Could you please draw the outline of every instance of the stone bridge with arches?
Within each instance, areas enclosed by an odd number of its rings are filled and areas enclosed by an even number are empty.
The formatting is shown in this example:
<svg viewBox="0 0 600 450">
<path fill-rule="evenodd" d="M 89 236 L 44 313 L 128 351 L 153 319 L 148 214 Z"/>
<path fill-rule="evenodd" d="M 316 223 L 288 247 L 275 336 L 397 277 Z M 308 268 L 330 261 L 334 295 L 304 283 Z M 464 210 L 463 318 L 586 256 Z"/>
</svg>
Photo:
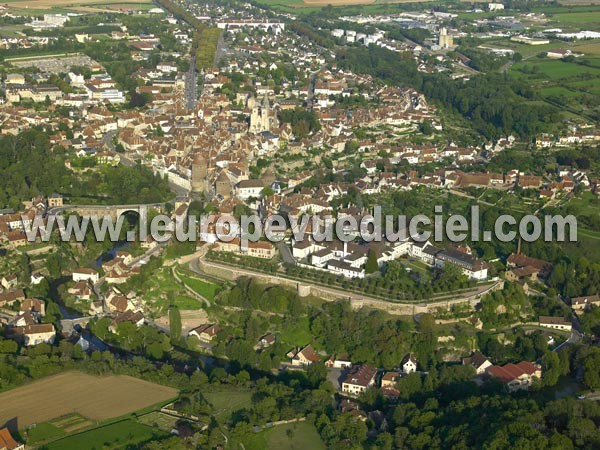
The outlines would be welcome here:
<svg viewBox="0 0 600 450">
<path fill-rule="evenodd" d="M 110 217 L 114 222 L 122 215 L 129 212 L 134 212 L 141 215 L 142 211 L 158 210 L 160 212 L 164 212 L 165 210 L 166 203 L 153 203 L 151 204 L 110 205 L 65 205 L 51 208 L 47 211 L 47 215 L 53 215 L 75 213 L 82 217 L 94 217 L 99 218 Z"/>
</svg>

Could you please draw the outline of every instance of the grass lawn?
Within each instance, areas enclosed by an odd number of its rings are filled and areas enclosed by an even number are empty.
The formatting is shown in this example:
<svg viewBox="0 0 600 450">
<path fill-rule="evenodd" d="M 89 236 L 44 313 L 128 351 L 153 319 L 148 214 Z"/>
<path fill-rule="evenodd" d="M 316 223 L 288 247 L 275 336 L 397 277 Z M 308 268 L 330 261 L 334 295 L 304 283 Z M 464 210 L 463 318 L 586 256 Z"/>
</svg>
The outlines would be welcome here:
<svg viewBox="0 0 600 450">
<path fill-rule="evenodd" d="M 169 267 L 162 267 L 154 272 L 152 277 L 144 288 L 141 294 L 144 298 L 152 307 L 156 314 L 160 315 L 165 314 L 170 302 L 171 297 L 176 305 L 181 309 L 198 309 L 202 306 L 200 301 L 192 296 L 185 288 L 184 286 L 176 281 Z"/>
<path fill-rule="evenodd" d="M 584 73 L 593 75 L 600 76 L 600 71 L 596 68 L 559 60 L 544 59 L 540 60 L 533 59 L 514 64 L 511 71 L 515 72 L 526 66 L 533 67 L 533 66 L 537 67 L 538 74 L 543 74 L 549 79 L 556 79 L 574 76 L 584 74 Z"/>
<path fill-rule="evenodd" d="M 214 300 L 215 295 L 221 287 L 217 284 L 206 281 L 198 278 L 194 276 L 190 276 L 185 274 L 178 270 L 177 272 L 182 281 L 196 292 L 204 297 L 210 301 Z"/>
<path fill-rule="evenodd" d="M 303 450 L 307 449 L 314 450 L 323 450 L 326 448 L 317 431 L 313 424 L 303 422 L 297 422 L 288 424 L 280 425 L 270 428 L 255 435 L 249 441 L 244 443 L 245 450 L 257 450 L 261 449 L 278 450 Z"/>
<path fill-rule="evenodd" d="M 600 14 L 597 12 L 567 12 L 563 13 L 555 14 L 550 17 L 551 22 L 562 24 L 572 24 L 582 26 L 587 25 L 591 26 L 595 25 L 600 24 Z"/>
<path fill-rule="evenodd" d="M 56 439 L 65 435 L 65 432 L 61 430 L 55 426 L 49 423 L 43 423 L 35 426 L 24 433 L 26 437 L 26 441 L 28 445 L 31 445 L 51 440 Z"/>
<path fill-rule="evenodd" d="M 229 387 L 225 390 L 212 390 L 203 393 L 204 398 L 213 406 L 213 413 L 217 418 L 227 420 L 234 412 L 251 406 L 252 391 L 238 388 Z"/>
<path fill-rule="evenodd" d="M 303 316 L 297 319 L 292 325 L 283 328 L 279 336 L 280 342 L 288 344 L 291 346 L 300 346 L 305 345 L 313 341 L 313 337 L 310 331 L 309 317 Z"/>
<path fill-rule="evenodd" d="M 163 413 L 155 411 L 145 415 L 139 417 L 138 420 L 142 424 L 154 427 L 169 432 L 176 427 L 177 419 Z"/>
<path fill-rule="evenodd" d="M 129 448 L 129 446 L 136 446 L 152 438 L 166 437 L 167 433 L 161 431 L 153 427 L 136 422 L 132 420 L 126 420 L 97 428 L 81 433 L 70 436 L 53 442 L 44 447 L 48 450 L 101 450 Z"/>
<path fill-rule="evenodd" d="M 296 449 L 301 450 L 306 449 L 317 450 L 326 448 L 319 435 L 314 425 L 303 422 L 298 423 L 288 424 L 276 427 L 267 431 L 267 441 L 269 450 L 291 450 Z"/>
</svg>

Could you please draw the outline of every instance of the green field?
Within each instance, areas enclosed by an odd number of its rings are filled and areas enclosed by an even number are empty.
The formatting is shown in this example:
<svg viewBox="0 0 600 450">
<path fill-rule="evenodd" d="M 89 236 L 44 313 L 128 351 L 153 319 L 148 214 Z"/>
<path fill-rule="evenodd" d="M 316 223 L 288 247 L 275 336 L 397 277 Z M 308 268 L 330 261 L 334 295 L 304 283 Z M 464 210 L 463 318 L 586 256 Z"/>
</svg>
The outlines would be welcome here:
<svg viewBox="0 0 600 450">
<path fill-rule="evenodd" d="M 205 298 L 210 301 L 214 300 L 216 293 L 219 291 L 220 287 L 219 285 L 197 278 L 197 277 L 184 274 L 179 271 L 178 270 L 178 274 L 181 279 L 186 285 Z"/>
<path fill-rule="evenodd" d="M 317 431 L 314 425 L 306 422 L 297 422 L 273 427 L 259 433 L 248 442 L 243 443 L 246 450 L 257 450 L 261 449 L 276 450 L 325 450 L 326 448 Z"/>
<path fill-rule="evenodd" d="M 172 301 L 181 310 L 198 310 L 202 305 L 201 301 L 193 297 L 191 293 L 186 290 L 184 286 L 175 279 L 169 267 L 164 267 L 157 270 L 149 281 L 143 288 L 141 294 L 158 316 L 165 314 Z"/>
<path fill-rule="evenodd" d="M 65 432 L 50 423 L 42 423 L 31 429 L 27 431 L 26 436 L 27 444 L 30 445 L 36 444 L 59 438 L 65 435 Z"/>
<path fill-rule="evenodd" d="M 141 424 L 132 420 L 126 420 L 115 423 L 77 434 L 55 441 L 44 447 L 48 450 L 98 450 L 121 449 L 129 448 L 154 438 L 160 438 L 168 436 L 168 434 L 153 427 Z"/>
<path fill-rule="evenodd" d="M 600 76 L 600 68 L 586 66 L 572 62 L 557 60 L 546 59 L 540 60 L 531 59 L 526 61 L 514 64 L 512 71 L 518 71 L 524 68 L 531 67 L 537 68 L 537 74 L 545 75 L 549 79 L 558 79 L 568 77 L 572 77 L 584 74 L 589 74 L 595 76 L 595 77 Z"/>
<path fill-rule="evenodd" d="M 534 56 L 524 61 L 514 64 L 511 68 L 509 73 L 513 76 L 520 79 L 526 79 L 537 91 L 544 100 L 554 106 L 562 109 L 563 113 L 581 117 L 587 120 L 592 120 L 600 111 L 600 58 L 593 54 L 571 61 L 556 60 Z"/>
<path fill-rule="evenodd" d="M 251 402 L 252 392 L 241 388 L 228 387 L 226 390 L 212 390 L 203 393 L 205 400 L 212 406 L 213 410 L 212 414 L 217 418 L 227 420 L 234 412 L 251 406 Z"/>
<path fill-rule="evenodd" d="M 309 344 L 314 339 L 310 331 L 310 326 L 308 317 L 299 317 L 293 324 L 284 327 L 281 331 L 279 338 L 282 343 L 286 343 L 291 346 L 296 346 Z"/>
</svg>

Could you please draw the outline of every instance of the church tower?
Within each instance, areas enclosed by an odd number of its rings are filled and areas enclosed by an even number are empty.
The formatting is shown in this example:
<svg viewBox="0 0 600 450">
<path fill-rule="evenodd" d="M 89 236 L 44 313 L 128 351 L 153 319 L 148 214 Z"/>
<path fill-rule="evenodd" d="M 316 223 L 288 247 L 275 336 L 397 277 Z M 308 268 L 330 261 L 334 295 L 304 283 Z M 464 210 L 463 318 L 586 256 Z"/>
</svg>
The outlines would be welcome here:
<svg viewBox="0 0 600 450">
<path fill-rule="evenodd" d="M 267 94 L 265 94 L 260 104 L 255 103 L 252 108 L 250 120 L 250 132 L 255 133 L 259 133 L 265 131 L 269 131 L 273 128 L 277 127 L 277 120 L 276 111 L 272 109 Z"/>
</svg>

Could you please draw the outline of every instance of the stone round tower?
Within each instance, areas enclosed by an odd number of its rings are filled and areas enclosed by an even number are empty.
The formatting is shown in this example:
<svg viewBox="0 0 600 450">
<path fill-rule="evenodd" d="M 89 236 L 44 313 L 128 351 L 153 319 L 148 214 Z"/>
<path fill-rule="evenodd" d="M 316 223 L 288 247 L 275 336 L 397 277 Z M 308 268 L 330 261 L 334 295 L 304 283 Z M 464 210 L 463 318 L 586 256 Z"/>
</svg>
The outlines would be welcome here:
<svg viewBox="0 0 600 450">
<path fill-rule="evenodd" d="M 208 160 L 204 158 L 202 154 L 198 153 L 195 157 L 192 164 L 191 177 L 191 183 L 192 193 L 208 193 Z"/>
</svg>

